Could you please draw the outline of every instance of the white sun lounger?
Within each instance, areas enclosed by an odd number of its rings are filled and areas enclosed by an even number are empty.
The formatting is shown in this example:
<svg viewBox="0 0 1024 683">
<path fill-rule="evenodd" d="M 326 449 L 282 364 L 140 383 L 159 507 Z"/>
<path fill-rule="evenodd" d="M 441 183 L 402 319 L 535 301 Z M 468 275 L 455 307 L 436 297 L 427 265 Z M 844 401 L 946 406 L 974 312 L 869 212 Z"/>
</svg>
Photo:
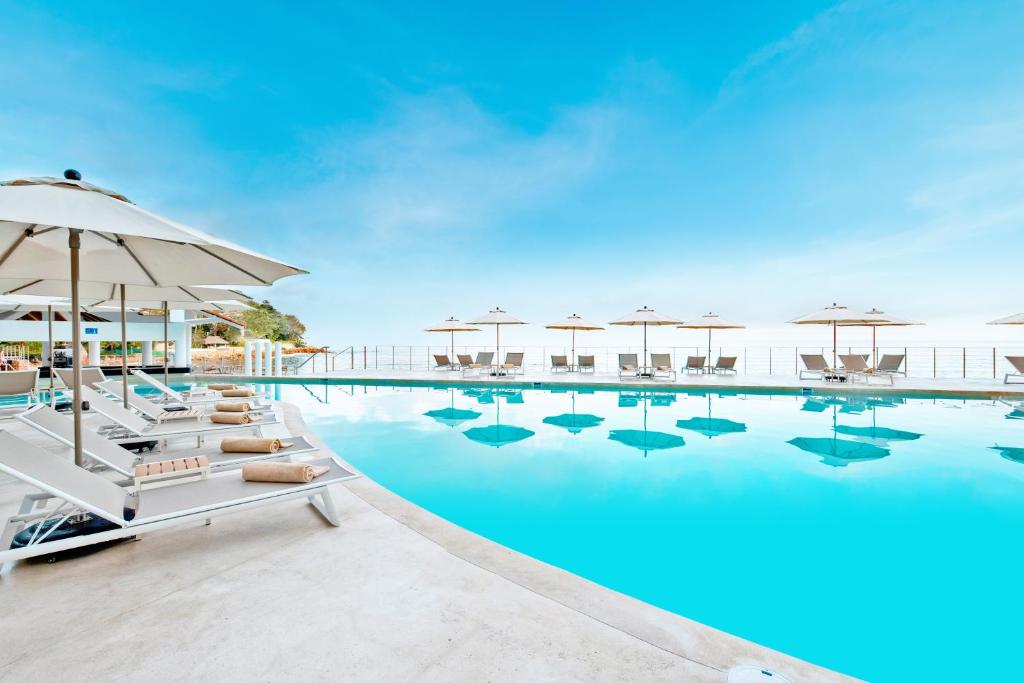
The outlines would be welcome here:
<svg viewBox="0 0 1024 683">
<path fill-rule="evenodd" d="M 1024 356 L 1005 356 L 1006 360 L 1014 367 L 1015 371 L 1006 373 L 1004 377 L 1004 384 L 1013 384 L 1020 383 L 1016 381 L 1011 382 L 1011 378 L 1020 378 L 1024 379 Z"/>
<path fill-rule="evenodd" d="M 107 377 L 104 374 L 101 368 L 94 366 L 81 368 L 81 380 L 83 385 L 91 387 L 95 387 L 98 383 L 106 381 Z M 57 368 L 53 369 L 57 376 L 69 390 L 73 385 L 73 370 L 70 368 Z"/>
<path fill-rule="evenodd" d="M 150 386 L 160 391 L 165 401 L 191 406 L 210 405 L 214 403 L 223 401 L 232 402 L 240 402 L 247 401 L 259 405 L 259 398 L 266 397 L 264 393 L 255 392 L 253 397 L 225 397 L 218 391 L 205 389 L 200 390 L 180 392 L 170 387 L 139 368 L 131 371 L 134 376 Z"/>
<path fill-rule="evenodd" d="M 82 453 L 96 463 L 128 477 L 133 476 L 135 465 L 172 459 L 169 453 L 151 453 L 139 456 L 86 427 L 82 428 Z M 206 456 L 212 469 L 238 466 L 247 462 L 290 457 L 304 454 L 315 453 L 318 449 L 303 437 L 284 436 L 278 438 L 293 445 L 274 453 L 225 453 L 220 450 L 219 444 L 198 449 L 192 449 L 173 453 L 174 458 Z M 18 420 L 68 447 L 73 447 L 73 420 L 68 416 L 62 415 L 48 406 L 40 405 L 18 415 Z"/>
<path fill-rule="evenodd" d="M 829 367 L 824 355 L 818 354 L 800 354 L 800 357 L 806 369 L 801 369 L 797 378 L 801 381 L 809 377 L 814 379 L 831 380 L 829 379 L 842 380 L 846 380 L 846 373 L 842 370 L 837 370 Z"/>
<path fill-rule="evenodd" d="M 639 376 L 641 371 L 638 360 L 637 354 L 620 354 L 618 356 L 618 375 L 619 379 L 625 378 L 635 378 Z"/>
<path fill-rule="evenodd" d="M 198 420 L 206 413 L 200 408 L 186 406 L 186 410 L 168 410 L 129 390 L 127 398 L 129 406 L 155 422 L 160 423 L 182 420 Z M 96 387 L 112 395 L 119 401 L 124 398 L 122 380 L 109 380 L 96 385 Z"/>
<path fill-rule="evenodd" d="M 875 373 L 870 366 L 868 366 L 862 354 L 845 354 L 838 356 L 843 364 L 843 368 L 852 383 L 858 377 L 862 377 L 866 383 L 870 383 L 871 377 L 883 377 L 888 379 L 890 384 L 894 384 L 894 379 L 892 373 Z"/>
<path fill-rule="evenodd" d="M 673 369 L 671 355 L 663 353 L 650 353 L 651 365 L 651 376 L 655 379 L 662 377 L 675 381 L 677 377 L 676 371 Z"/>
<path fill-rule="evenodd" d="M 0 566 L 8 562 L 131 537 L 164 528 L 207 521 L 214 517 L 304 496 L 335 527 L 341 523 L 328 486 L 358 477 L 343 467 L 333 458 L 325 458 L 308 464 L 331 467 L 328 472 L 308 483 L 290 484 L 244 481 L 239 471 L 230 471 L 177 484 L 134 491 L 20 439 L 6 431 L 0 431 L 0 471 L 40 489 L 44 495 L 30 494 L 24 498 L 18 512 L 7 519 L 0 537 Z M 52 531 L 80 513 L 89 513 L 117 525 L 113 530 L 46 542 Z M 10 548 L 15 535 L 29 525 L 42 523 L 54 519 L 55 525 L 37 532 L 24 547 Z M 133 516 L 129 508 L 131 502 L 137 502 Z"/>
<path fill-rule="evenodd" d="M 182 421 L 174 423 L 152 423 L 88 387 L 82 387 L 82 399 L 88 402 L 91 409 L 116 423 L 123 428 L 123 433 L 114 433 L 107 435 L 109 439 L 117 443 L 122 443 L 143 440 L 158 440 L 165 441 L 170 438 L 195 436 L 200 442 L 204 436 L 220 434 L 226 432 L 248 430 L 260 435 L 262 426 L 279 423 L 275 413 L 263 415 L 247 424 L 229 424 L 213 423 L 205 418 L 193 421 Z"/>
</svg>

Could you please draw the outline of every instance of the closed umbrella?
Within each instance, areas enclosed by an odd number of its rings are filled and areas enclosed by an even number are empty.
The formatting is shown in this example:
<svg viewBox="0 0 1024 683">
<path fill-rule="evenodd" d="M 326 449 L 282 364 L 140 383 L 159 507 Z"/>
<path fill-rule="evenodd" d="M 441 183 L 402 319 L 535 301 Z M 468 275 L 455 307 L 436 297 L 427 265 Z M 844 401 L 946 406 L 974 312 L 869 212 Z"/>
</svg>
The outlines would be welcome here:
<svg viewBox="0 0 1024 683">
<path fill-rule="evenodd" d="M 567 330 L 571 331 L 571 346 L 570 367 L 576 359 L 575 344 L 575 334 L 577 330 L 584 331 L 590 331 L 603 330 L 603 327 L 590 322 L 576 314 L 572 314 L 566 319 L 546 325 L 546 329 Z"/>
<path fill-rule="evenodd" d="M 873 308 L 862 315 L 870 321 L 864 322 L 837 323 L 841 326 L 862 326 L 871 327 L 872 333 L 872 352 L 873 366 L 877 367 L 878 354 L 876 333 L 878 327 L 896 327 L 922 325 L 925 323 L 908 320 L 892 316 L 875 308 Z"/>
<path fill-rule="evenodd" d="M 227 285 L 268 285 L 280 278 L 307 272 L 142 209 L 131 202 L 123 195 L 82 181 L 79 173 L 68 170 L 63 177 L 23 178 L 0 183 L 0 278 L 70 280 L 71 292 L 73 348 L 80 348 L 80 281 L 134 285 L 169 286 L 217 283 Z M 73 363 L 75 463 L 81 466 L 81 363 Z"/>
<path fill-rule="evenodd" d="M 878 316 L 852 312 L 846 307 L 834 303 L 830 306 L 801 317 L 790 320 L 789 323 L 803 325 L 812 324 L 831 325 L 833 333 L 833 368 L 837 363 L 837 329 L 838 325 L 862 324 L 869 324 L 880 319 Z"/>
<path fill-rule="evenodd" d="M 647 362 L 647 330 L 648 326 L 657 326 L 680 325 L 684 321 L 668 316 L 664 316 L 657 313 L 653 310 L 645 306 L 632 313 L 609 323 L 613 325 L 636 326 L 643 326 L 643 356 L 641 364 L 646 366 Z"/>
<path fill-rule="evenodd" d="M 708 344 L 707 365 L 711 367 L 712 363 L 711 357 L 712 353 L 712 330 L 717 329 L 740 329 L 745 328 L 745 325 L 728 321 L 722 318 L 716 313 L 710 312 L 697 319 L 685 322 L 676 327 L 686 329 L 707 329 L 708 335 Z"/>
<path fill-rule="evenodd" d="M 438 324 L 427 328 L 424 331 L 431 332 L 435 332 L 450 333 L 451 337 L 451 349 L 450 353 L 454 356 L 454 332 L 465 332 L 480 331 L 480 328 L 474 327 L 458 320 L 453 316 Z"/>
<path fill-rule="evenodd" d="M 495 363 L 500 363 L 500 329 L 502 325 L 524 325 L 528 323 L 512 316 L 505 311 L 497 307 L 486 314 L 469 322 L 473 325 L 493 325 L 496 333 L 496 346 Z"/>
</svg>

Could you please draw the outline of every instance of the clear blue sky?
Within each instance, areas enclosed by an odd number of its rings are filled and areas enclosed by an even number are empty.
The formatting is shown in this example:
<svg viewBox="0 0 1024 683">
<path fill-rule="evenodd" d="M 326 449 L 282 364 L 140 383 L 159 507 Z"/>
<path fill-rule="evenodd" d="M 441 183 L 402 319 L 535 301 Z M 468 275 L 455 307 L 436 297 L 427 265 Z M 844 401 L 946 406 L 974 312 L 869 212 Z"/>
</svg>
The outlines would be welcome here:
<svg viewBox="0 0 1024 683">
<path fill-rule="evenodd" d="M 0 3 L 0 176 L 56 174 L 68 166 L 148 207 L 307 268 L 313 275 L 276 285 L 269 298 L 309 323 L 312 341 L 331 344 L 424 342 L 419 328 L 452 313 L 467 318 L 497 304 L 535 323 L 575 312 L 605 322 L 643 304 L 686 318 L 710 309 L 755 325 L 773 325 L 836 300 L 857 308 L 876 306 L 941 325 L 976 324 L 1024 308 L 1020 293 L 1024 183 L 1024 4 L 1017 2 L 854 2 L 765 3 L 414 3 L 304 4 L 200 3 Z"/>
</svg>

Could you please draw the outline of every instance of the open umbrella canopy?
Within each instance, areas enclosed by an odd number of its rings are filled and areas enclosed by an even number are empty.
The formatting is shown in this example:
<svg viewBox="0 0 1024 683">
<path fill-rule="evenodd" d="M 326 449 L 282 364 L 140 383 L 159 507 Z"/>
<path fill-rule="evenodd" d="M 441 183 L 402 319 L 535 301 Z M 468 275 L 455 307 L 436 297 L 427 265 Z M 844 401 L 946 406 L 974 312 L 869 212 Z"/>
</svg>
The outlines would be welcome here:
<svg viewBox="0 0 1024 683">
<path fill-rule="evenodd" d="M 137 207 L 122 195 L 75 179 L 77 175 L 69 171 L 70 178 L 21 178 L 0 183 L 0 278 L 68 280 L 69 231 L 80 231 L 80 281 L 161 286 L 209 284 L 250 285 L 268 285 L 280 278 L 307 272 Z"/>
<path fill-rule="evenodd" d="M 469 331 L 480 331 L 480 328 L 476 327 L 458 320 L 454 316 L 435 325 L 425 328 L 426 332 L 440 332 L 447 333 Z"/>
<path fill-rule="evenodd" d="M 865 426 L 835 425 L 834 432 L 856 438 L 886 444 L 893 441 L 905 441 L 916 440 L 924 436 L 919 433 L 885 427 Z"/>
<path fill-rule="evenodd" d="M 491 310 L 487 313 L 478 317 L 469 323 L 473 325 L 519 325 L 528 323 L 509 314 L 499 307 Z"/>
<path fill-rule="evenodd" d="M 200 304 L 223 301 L 250 302 L 252 298 L 242 292 L 231 289 L 177 285 L 162 287 L 125 284 L 125 300 L 132 302 L 140 301 L 149 302 L 169 301 Z M 66 277 L 52 279 L 27 278 L 17 279 L 0 279 L 0 295 L 29 295 L 51 297 L 70 297 L 70 283 Z M 90 282 L 82 281 L 79 286 L 79 296 L 85 306 L 102 305 L 96 302 L 111 301 L 120 301 L 119 285 L 108 282 Z"/>
<path fill-rule="evenodd" d="M 1019 313 L 988 322 L 989 325 L 1024 325 L 1024 313 Z"/>
<path fill-rule="evenodd" d="M 745 325 L 729 321 L 722 318 L 717 313 L 709 312 L 698 318 L 681 323 L 676 327 L 687 329 L 744 329 Z"/>
<path fill-rule="evenodd" d="M 700 417 L 694 417 L 684 420 L 677 420 L 676 427 L 697 432 L 710 438 L 727 434 L 747 432 L 746 424 L 722 418 Z"/>
<path fill-rule="evenodd" d="M 786 442 L 805 451 L 821 456 L 821 463 L 835 467 L 844 467 L 851 463 L 874 460 L 886 457 L 891 454 L 888 449 L 866 443 L 844 439 L 834 438 L 816 438 L 798 437 Z"/>
<path fill-rule="evenodd" d="M 615 325 L 636 326 L 659 326 L 678 325 L 684 323 L 680 319 L 659 314 L 653 309 L 644 306 L 644 307 L 611 322 L 609 324 Z"/>
<path fill-rule="evenodd" d="M 576 314 L 573 314 L 564 319 L 545 325 L 545 329 L 591 331 L 604 329 L 604 327 L 591 322 Z"/>
<path fill-rule="evenodd" d="M 879 316 L 872 314 L 858 313 L 850 311 L 847 307 L 833 303 L 832 305 L 814 312 L 788 321 L 789 323 L 803 325 L 811 324 L 822 325 L 831 325 L 833 333 L 833 366 L 836 366 L 837 354 L 837 327 L 843 325 L 869 324 L 879 320 Z"/>
<path fill-rule="evenodd" d="M 658 431 L 648 430 L 620 429 L 609 432 L 609 439 L 637 449 L 643 451 L 645 455 L 651 451 L 669 449 L 684 446 L 686 442 L 682 437 Z"/>
<path fill-rule="evenodd" d="M 851 322 L 843 321 L 837 321 L 838 326 L 886 327 L 908 326 L 922 325 L 925 323 L 902 318 L 888 314 L 876 308 L 870 310 L 856 315 L 860 320 Z"/>
<path fill-rule="evenodd" d="M 481 413 L 477 411 L 448 407 L 443 409 L 431 410 L 422 414 L 450 427 L 455 427 L 463 423 L 480 417 Z"/>
</svg>

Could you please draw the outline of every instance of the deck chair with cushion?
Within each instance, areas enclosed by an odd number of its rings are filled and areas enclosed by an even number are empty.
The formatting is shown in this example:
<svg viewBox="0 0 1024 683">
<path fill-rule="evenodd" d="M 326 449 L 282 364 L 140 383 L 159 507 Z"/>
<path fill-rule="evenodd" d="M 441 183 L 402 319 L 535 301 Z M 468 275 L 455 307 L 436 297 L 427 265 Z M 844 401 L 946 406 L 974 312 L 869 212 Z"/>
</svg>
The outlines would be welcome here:
<svg viewBox="0 0 1024 683">
<path fill-rule="evenodd" d="M 202 408 L 193 406 L 181 406 L 182 410 L 169 410 L 141 396 L 129 389 L 127 399 L 130 407 L 150 419 L 158 423 L 168 422 L 178 420 L 198 420 L 206 413 Z M 96 384 L 96 388 L 111 395 L 116 399 L 121 401 L 124 397 L 123 386 L 121 380 L 110 380 Z"/>
<path fill-rule="evenodd" d="M 798 380 L 811 379 L 846 381 L 846 375 L 844 371 L 831 368 L 822 354 L 799 354 L 805 368 L 799 371 Z"/>
<path fill-rule="evenodd" d="M 592 355 L 578 355 L 578 361 L 577 368 L 580 373 L 587 372 L 594 373 L 596 368 L 595 365 L 595 357 Z"/>
<path fill-rule="evenodd" d="M 637 357 L 637 354 L 629 354 L 618 354 L 618 375 L 621 380 L 623 377 L 634 378 L 639 377 L 640 369 Z"/>
<path fill-rule="evenodd" d="M 566 372 L 570 371 L 570 365 L 569 367 L 567 356 L 563 355 L 551 355 L 551 372 Z"/>
<path fill-rule="evenodd" d="M 877 374 L 887 374 L 891 376 L 900 375 L 907 377 L 906 371 L 901 369 L 905 359 L 905 354 L 884 354 L 873 371 Z"/>
<path fill-rule="evenodd" d="M 95 366 L 81 367 L 81 381 L 84 386 L 95 387 L 95 385 L 107 379 L 100 367 Z M 55 368 L 54 371 L 58 377 L 69 390 L 73 385 L 73 369 L 69 368 Z"/>
<path fill-rule="evenodd" d="M 736 375 L 737 371 L 735 367 L 737 359 L 735 356 L 719 356 L 715 365 L 712 369 L 713 374 L 722 374 L 730 372 Z"/>
<path fill-rule="evenodd" d="M 665 378 L 674 381 L 677 379 L 676 371 L 673 369 L 671 355 L 662 353 L 650 353 L 652 378 L 656 379 L 661 378 Z"/>
<path fill-rule="evenodd" d="M 0 372 L 0 396 L 7 397 L 16 397 L 21 396 L 25 397 L 26 404 L 30 405 L 38 401 L 37 386 L 39 373 L 37 369 L 29 370 L 13 370 Z M 3 405 L 3 409 L 22 409 L 24 404 Z"/>
<path fill-rule="evenodd" d="M 432 369 L 435 370 L 444 370 L 449 371 L 459 369 L 450 361 L 448 354 L 433 354 L 435 365 Z"/>
<path fill-rule="evenodd" d="M 160 397 L 154 400 L 158 402 L 167 402 L 191 406 L 211 405 L 217 402 L 248 402 L 258 405 L 263 405 L 259 400 L 267 395 L 257 391 L 250 397 L 226 397 L 221 390 L 214 390 L 203 387 L 198 387 L 192 390 L 182 391 L 175 390 L 141 369 L 135 369 L 131 371 L 134 376 L 146 384 L 160 392 Z"/>
<path fill-rule="evenodd" d="M 857 377 L 863 378 L 867 384 L 872 377 L 883 377 L 888 379 L 891 385 L 895 383 L 892 374 L 884 373 L 880 374 L 875 372 L 867 363 L 862 354 L 846 354 L 838 356 L 843 364 L 843 369 L 851 382 L 855 381 Z"/>
<path fill-rule="evenodd" d="M 1006 360 L 1011 364 L 1015 371 L 1006 373 L 1004 377 L 1004 384 L 1015 384 L 1021 382 L 1015 381 L 1011 382 L 1011 378 L 1024 378 L 1024 356 L 1005 356 Z"/>
<path fill-rule="evenodd" d="M 199 446 L 205 436 L 217 436 L 226 432 L 239 431 L 249 431 L 261 436 L 263 426 L 279 423 L 277 417 L 274 413 L 256 415 L 249 417 L 247 421 L 236 423 L 216 423 L 211 421 L 209 415 L 201 419 L 166 423 L 153 423 L 123 407 L 120 403 L 103 396 L 90 387 L 83 387 L 81 399 L 89 404 L 89 408 L 117 424 L 115 428 L 104 432 L 104 436 L 116 443 L 126 443 L 144 440 L 154 440 L 161 442 L 180 437 L 195 437 Z M 243 415 L 238 412 L 231 415 Z"/>
<path fill-rule="evenodd" d="M 520 352 L 507 352 L 505 362 L 498 366 L 499 371 L 508 375 L 523 374 L 524 371 L 523 366 L 524 353 Z"/>
<path fill-rule="evenodd" d="M 137 465 L 165 461 L 173 457 L 168 453 L 158 453 L 136 454 L 109 440 L 94 431 L 87 426 L 82 427 L 82 452 L 92 463 L 112 470 L 127 477 L 133 477 Z M 244 463 L 270 459 L 289 458 L 298 455 L 314 453 L 319 450 L 304 437 L 280 436 L 280 442 L 292 444 L 285 448 L 265 453 L 253 453 L 223 452 L 219 444 L 197 449 L 175 451 L 173 458 L 206 456 L 212 469 L 240 466 Z M 39 405 L 17 416 L 18 420 L 41 433 L 70 448 L 74 446 L 74 426 L 72 417 L 63 415 L 46 405 Z"/>
<path fill-rule="evenodd" d="M 688 356 L 686 363 L 683 369 L 686 373 L 695 372 L 702 374 L 706 371 L 705 365 L 706 357 L 704 356 Z"/>
<path fill-rule="evenodd" d="M 493 365 L 494 352 L 479 352 L 474 362 L 471 358 L 469 363 L 462 363 L 462 370 L 463 376 L 469 372 L 476 371 L 478 375 L 485 371 L 490 371 Z M 460 355 L 460 362 L 463 356 Z"/>
<path fill-rule="evenodd" d="M 0 535 L 0 564 L 41 555 L 45 556 L 79 547 L 120 540 L 168 527 L 196 525 L 195 533 L 201 533 L 202 523 L 220 515 L 243 511 L 298 498 L 305 498 L 335 527 L 341 522 L 328 487 L 359 476 L 343 467 L 332 457 L 308 462 L 312 466 L 327 466 L 328 472 L 305 483 L 278 483 L 245 481 L 237 470 L 167 486 L 136 491 L 109 480 L 101 474 L 77 466 L 63 458 L 22 440 L 6 431 L 0 431 L 0 471 L 39 489 L 43 493 L 26 495 L 17 513 L 8 518 Z M 82 513 L 107 521 L 107 529 L 96 533 L 57 538 L 62 526 L 78 518 Z M 15 548 L 11 544 L 20 536 L 27 536 Z M 32 526 L 32 534 L 18 534 Z"/>
</svg>

